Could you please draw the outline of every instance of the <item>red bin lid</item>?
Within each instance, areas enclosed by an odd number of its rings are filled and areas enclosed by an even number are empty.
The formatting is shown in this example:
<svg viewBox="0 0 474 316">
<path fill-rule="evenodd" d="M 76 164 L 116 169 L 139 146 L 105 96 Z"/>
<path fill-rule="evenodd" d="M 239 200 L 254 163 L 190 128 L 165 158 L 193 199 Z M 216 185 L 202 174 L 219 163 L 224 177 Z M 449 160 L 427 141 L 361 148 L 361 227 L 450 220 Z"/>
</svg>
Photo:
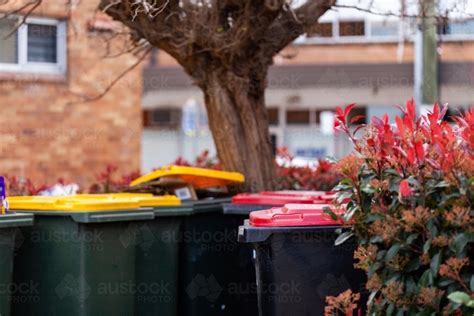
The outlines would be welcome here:
<svg viewBox="0 0 474 316">
<path fill-rule="evenodd" d="M 245 193 L 243 194 L 238 194 L 232 198 L 232 203 L 235 204 L 258 205 L 263 205 L 282 206 L 286 204 L 296 203 L 303 204 L 313 204 L 315 199 L 310 196 L 301 196 L 283 195 L 257 194 Z"/>
<path fill-rule="evenodd" d="M 288 204 L 281 208 L 274 208 L 266 210 L 251 212 L 250 215 L 249 222 L 251 226 L 264 227 L 287 227 L 310 226 L 330 226 L 343 224 L 342 220 L 333 220 L 330 215 L 326 214 L 323 209 L 326 207 L 330 207 L 335 214 L 343 214 L 344 209 L 337 209 L 333 206 L 328 204 Z"/>
<path fill-rule="evenodd" d="M 281 190 L 277 191 L 264 191 L 259 194 L 265 195 L 278 196 L 302 196 L 317 197 L 332 194 L 332 192 L 322 191 L 308 191 L 288 190 Z"/>
</svg>

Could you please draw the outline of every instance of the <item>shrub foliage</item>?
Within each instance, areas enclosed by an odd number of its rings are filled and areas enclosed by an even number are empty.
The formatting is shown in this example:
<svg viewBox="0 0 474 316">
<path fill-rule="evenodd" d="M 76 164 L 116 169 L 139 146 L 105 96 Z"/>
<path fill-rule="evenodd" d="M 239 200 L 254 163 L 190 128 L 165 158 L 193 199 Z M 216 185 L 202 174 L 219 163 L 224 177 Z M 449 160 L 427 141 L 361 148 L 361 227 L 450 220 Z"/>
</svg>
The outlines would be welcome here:
<svg viewBox="0 0 474 316">
<path fill-rule="evenodd" d="M 414 101 L 410 100 L 402 110 L 404 117 L 397 117 L 394 124 L 390 124 L 387 116 L 376 118 L 362 130 L 349 127 L 358 117 L 348 120 L 353 105 L 349 105 L 345 110 L 337 109 L 336 127 L 347 134 L 354 144 L 355 153 L 338 162 L 338 168 L 345 178 L 337 187 L 339 201 L 350 198 L 344 220 L 354 222 L 352 231 L 339 235 L 338 244 L 355 234 L 360 245 L 355 253 L 358 268 L 364 269 L 368 275 L 367 288 L 369 292 L 369 315 L 474 315 L 473 241 L 474 237 L 473 202 L 474 174 L 474 108 L 454 118 L 455 124 L 442 120 L 448 108 L 435 104 L 430 113 L 417 118 Z"/>
</svg>

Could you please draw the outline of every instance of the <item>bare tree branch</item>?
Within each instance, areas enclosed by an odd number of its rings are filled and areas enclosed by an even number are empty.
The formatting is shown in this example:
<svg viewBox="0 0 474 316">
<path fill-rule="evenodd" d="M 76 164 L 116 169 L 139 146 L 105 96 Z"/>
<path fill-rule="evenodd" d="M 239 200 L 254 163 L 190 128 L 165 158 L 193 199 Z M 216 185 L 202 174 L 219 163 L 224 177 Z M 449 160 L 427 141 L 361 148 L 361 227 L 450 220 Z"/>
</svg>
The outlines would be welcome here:
<svg viewBox="0 0 474 316">
<path fill-rule="evenodd" d="M 25 23 L 27 18 L 35 9 L 41 5 L 42 1 L 43 0 L 33 0 L 29 2 L 28 2 L 22 6 L 7 13 L 3 15 L 0 19 L 6 18 L 10 17 L 19 13 L 22 13 L 22 17 L 21 19 L 10 32 L 8 32 L 4 38 L 7 38 L 16 33 L 17 30 Z M 26 10 L 25 14 L 23 11 Z"/>
</svg>

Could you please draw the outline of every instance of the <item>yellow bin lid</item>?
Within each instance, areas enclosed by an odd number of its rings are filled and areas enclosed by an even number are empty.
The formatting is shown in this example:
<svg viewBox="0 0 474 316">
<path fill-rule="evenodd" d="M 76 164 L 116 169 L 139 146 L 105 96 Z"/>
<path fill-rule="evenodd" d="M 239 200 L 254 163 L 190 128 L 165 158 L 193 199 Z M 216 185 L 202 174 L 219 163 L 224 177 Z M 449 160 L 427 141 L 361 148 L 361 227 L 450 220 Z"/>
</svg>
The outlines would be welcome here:
<svg viewBox="0 0 474 316">
<path fill-rule="evenodd" d="M 72 199 L 83 200 L 97 199 L 104 200 L 130 200 L 139 203 L 140 207 L 156 207 L 177 206 L 181 205 L 181 200 L 176 197 L 177 196 L 171 195 L 155 196 L 150 193 L 113 193 L 111 194 L 80 194 L 71 196 Z"/>
<path fill-rule="evenodd" d="M 10 197 L 8 198 L 10 209 L 14 210 L 31 211 L 43 211 L 66 212 L 82 212 L 86 211 L 90 212 L 109 211 L 124 210 L 139 209 L 140 205 L 138 201 L 133 199 L 115 198 L 117 199 L 96 199 L 92 198 L 84 199 L 76 199 L 71 196 L 52 197 L 46 196 L 20 196 L 16 197 Z"/>
<path fill-rule="evenodd" d="M 242 183 L 246 180 L 242 174 L 235 172 L 230 172 L 208 169 L 183 166 L 176 166 L 167 166 L 140 177 L 131 182 L 130 186 L 134 186 L 155 180 L 165 177 L 178 177 L 183 181 L 190 184 L 195 188 L 198 189 L 223 186 L 235 183 Z"/>
</svg>

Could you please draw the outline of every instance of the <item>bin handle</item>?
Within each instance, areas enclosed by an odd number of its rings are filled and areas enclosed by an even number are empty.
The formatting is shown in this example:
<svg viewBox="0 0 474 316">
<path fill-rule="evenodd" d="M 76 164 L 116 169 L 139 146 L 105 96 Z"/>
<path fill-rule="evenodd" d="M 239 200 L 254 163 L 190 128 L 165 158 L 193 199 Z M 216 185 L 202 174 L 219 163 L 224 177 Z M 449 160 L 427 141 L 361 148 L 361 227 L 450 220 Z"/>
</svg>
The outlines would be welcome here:
<svg viewBox="0 0 474 316">
<path fill-rule="evenodd" d="M 293 213 L 289 214 L 275 214 L 272 216 L 274 219 L 283 220 L 303 220 L 304 215 L 301 213 Z"/>
<path fill-rule="evenodd" d="M 87 214 L 87 216 L 80 214 L 76 214 L 72 215 L 73 219 L 77 222 L 84 223 L 93 223 L 110 222 L 131 221 L 148 220 L 152 220 L 155 218 L 154 213 L 149 211 L 145 212 L 133 211 L 135 212 L 124 212 L 93 214 Z"/>
</svg>

